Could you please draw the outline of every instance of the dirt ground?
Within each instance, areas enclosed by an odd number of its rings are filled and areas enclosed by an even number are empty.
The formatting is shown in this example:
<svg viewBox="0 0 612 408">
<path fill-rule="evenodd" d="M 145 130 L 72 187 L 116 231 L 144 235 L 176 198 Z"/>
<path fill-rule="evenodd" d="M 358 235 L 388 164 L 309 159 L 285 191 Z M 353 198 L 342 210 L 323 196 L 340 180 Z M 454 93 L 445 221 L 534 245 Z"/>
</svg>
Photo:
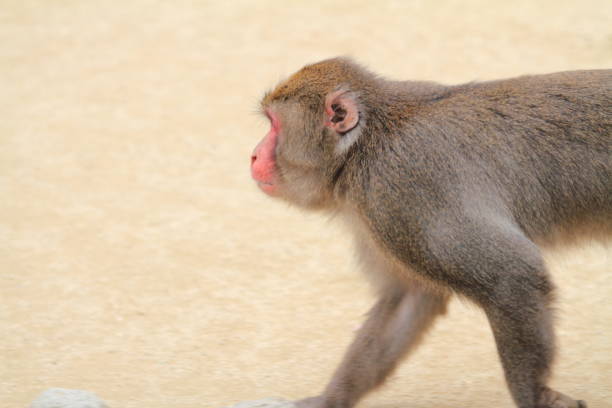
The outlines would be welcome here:
<svg viewBox="0 0 612 408">
<path fill-rule="evenodd" d="M 250 151 L 268 127 L 254 112 L 262 92 L 304 64 L 340 54 L 352 56 L 378 72 L 393 78 L 429 79 L 449 83 L 572 69 L 612 67 L 612 2 L 606 1 L 335 1 L 159 1 L 155 0 L 57 1 L 3 0 L 0 12 L 0 406 L 22 408 L 49 386 L 93 390 L 115 408 L 212 408 L 269 396 L 296 398 L 315 394 L 323 387 L 373 298 L 367 285 L 355 268 L 346 234 L 327 219 L 304 213 L 266 198 L 251 182 L 248 168 Z M 467 304 L 456 301 L 416 354 L 395 373 L 389 384 L 360 404 L 365 408 L 470 408 L 512 407 L 484 315 Z M 559 287 L 558 335 L 561 348 L 552 385 L 599 408 L 612 407 L 612 279 L 612 249 L 599 245 L 549 254 L 550 267 Z"/>
</svg>

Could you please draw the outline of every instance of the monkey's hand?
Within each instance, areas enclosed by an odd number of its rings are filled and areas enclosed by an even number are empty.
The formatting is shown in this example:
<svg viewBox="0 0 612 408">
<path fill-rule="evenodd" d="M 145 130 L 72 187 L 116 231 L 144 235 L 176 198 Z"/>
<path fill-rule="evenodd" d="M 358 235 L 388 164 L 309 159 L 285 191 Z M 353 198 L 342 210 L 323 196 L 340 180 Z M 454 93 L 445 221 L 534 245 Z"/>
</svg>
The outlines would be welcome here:
<svg viewBox="0 0 612 408">
<path fill-rule="evenodd" d="M 324 404 L 324 400 L 322 396 L 317 396 L 315 397 L 311 397 L 299 400 L 294 402 L 297 408 L 327 408 Z"/>
</svg>

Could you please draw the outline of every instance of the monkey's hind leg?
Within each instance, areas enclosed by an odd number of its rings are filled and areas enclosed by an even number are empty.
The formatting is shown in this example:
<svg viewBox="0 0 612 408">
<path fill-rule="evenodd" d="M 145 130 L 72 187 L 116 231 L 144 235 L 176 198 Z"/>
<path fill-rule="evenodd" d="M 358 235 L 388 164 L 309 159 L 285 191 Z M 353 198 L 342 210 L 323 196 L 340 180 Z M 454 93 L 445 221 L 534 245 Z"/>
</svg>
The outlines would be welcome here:
<svg viewBox="0 0 612 408">
<path fill-rule="evenodd" d="M 586 404 L 582 401 L 577 401 L 546 386 L 550 372 L 550 368 L 554 357 L 554 336 L 551 319 L 551 313 L 546 300 L 533 292 L 533 299 L 520 307 L 518 311 L 512 310 L 515 306 L 490 307 L 485 309 L 492 327 L 498 350 L 510 391 L 519 408 L 586 408 Z"/>
<path fill-rule="evenodd" d="M 354 406 L 362 396 L 383 383 L 385 379 L 394 369 L 401 358 L 417 345 L 438 314 L 442 314 L 446 311 L 447 296 L 427 292 L 419 288 L 412 288 L 405 291 L 392 291 L 382 296 L 369 313 L 369 316 L 360 329 L 329 384 L 321 396 L 297 401 L 298 408 L 349 408 Z"/>
<path fill-rule="evenodd" d="M 485 219 L 476 220 L 470 219 L 453 229 L 452 240 L 436 241 L 437 254 L 446 275 L 453 279 L 456 289 L 474 300 L 482 306 L 489 320 L 510 391 L 518 408 L 579 408 L 587 406 L 583 402 L 573 400 L 547 387 L 554 355 L 554 335 L 551 306 L 554 289 L 544 265 L 539 248 L 520 231 L 509 224 L 489 222 Z"/>
</svg>

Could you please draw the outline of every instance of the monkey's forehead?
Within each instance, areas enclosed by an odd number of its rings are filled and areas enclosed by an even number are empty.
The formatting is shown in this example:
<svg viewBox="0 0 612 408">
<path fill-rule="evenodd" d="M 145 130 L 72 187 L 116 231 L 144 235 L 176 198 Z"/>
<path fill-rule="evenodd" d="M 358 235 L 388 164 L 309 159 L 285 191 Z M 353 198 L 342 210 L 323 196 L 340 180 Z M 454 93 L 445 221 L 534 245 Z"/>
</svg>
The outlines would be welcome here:
<svg viewBox="0 0 612 408">
<path fill-rule="evenodd" d="M 275 101 L 283 101 L 299 97 L 306 97 L 321 98 L 338 87 L 350 81 L 349 69 L 354 65 L 349 59 L 343 58 L 336 58 L 305 66 L 287 79 L 281 82 L 271 91 L 266 93 L 262 101 L 262 106 L 268 106 Z"/>
<path fill-rule="evenodd" d="M 266 93 L 262 101 L 262 106 L 268 106 L 277 101 L 285 101 L 296 98 L 303 95 L 315 95 L 322 92 L 314 87 L 315 84 L 300 71 L 292 76 L 288 79 L 280 83 L 272 90 Z"/>
<path fill-rule="evenodd" d="M 276 88 L 266 93 L 262 99 L 260 106 L 260 112 L 268 116 L 270 111 L 277 112 L 290 110 L 298 105 L 302 108 L 309 108 L 315 110 L 323 106 L 324 97 L 324 93 L 316 90 L 312 90 L 307 87 L 292 88 L 289 84 L 286 88 L 283 83 Z"/>
</svg>

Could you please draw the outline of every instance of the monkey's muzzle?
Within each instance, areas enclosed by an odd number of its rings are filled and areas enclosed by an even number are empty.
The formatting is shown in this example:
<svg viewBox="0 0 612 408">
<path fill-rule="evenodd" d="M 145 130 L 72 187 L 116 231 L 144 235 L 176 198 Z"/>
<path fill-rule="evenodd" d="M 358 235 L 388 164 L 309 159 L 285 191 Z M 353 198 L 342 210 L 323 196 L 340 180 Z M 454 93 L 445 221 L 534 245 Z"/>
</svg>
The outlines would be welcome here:
<svg viewBox="0 0 612 408">
<path fill-rule="evenodd" d="M 277 189 L 276 175 L 275 151 L 277 142 L 278 130 L 276 126 L 273 126 L 264 138 L 259 143 L 255 148 L 251 156 L 251 173 L 252 177 L 257 183 L 261 190 L 270 195 L 274 195 Z"/>
</svg>

